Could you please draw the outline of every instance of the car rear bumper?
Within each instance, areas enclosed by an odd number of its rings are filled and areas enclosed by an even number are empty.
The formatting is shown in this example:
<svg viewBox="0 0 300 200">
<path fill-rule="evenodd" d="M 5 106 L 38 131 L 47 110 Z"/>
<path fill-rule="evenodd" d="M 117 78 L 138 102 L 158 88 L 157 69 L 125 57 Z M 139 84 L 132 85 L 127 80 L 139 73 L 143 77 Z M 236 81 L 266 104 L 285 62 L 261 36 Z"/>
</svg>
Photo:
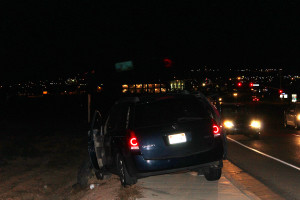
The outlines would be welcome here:
<svg viewBox="0 0 300 200">
<path fill-rule="evenodd" d="M 131 157 L 132 158 L 127 160 L 127 165 L 128 171 L 132 176 L 139 177 L 147 177 L 147 176 L 163 174 L 168 173 L 185 170 L 190 170 L 208 167 L 213 165 L 214 167 L 216 164 L 216 162 L 223 160 L 224 153 L 223 144 L 218 144 L 220 145 L 215 145 L 215 147 L 208 151 L 193 155 L 184 157 L 165 159 L 149 160 L 145 160 L 142 155 L 135 155 Z M 218 166 L 221 167 L 223 166 Z"/>
<path fill-rule="evenodd" d="M 190 166 L 178 168 L 170 169 L 161 170 L 157 171 L 142 172 L 138 172 L 133 175 L 139 178 L 142 178 L 150 176 L 159 175 L 164 174 L 171 173 L 188 170 L 190 171 L 194 170 L 197 171 L 200 169 L 211 167 L 213 166 L 215 168 L 221 168 L 223 167 L 222 160 L 218 160 L 220 161 L 216 161 L 202 164 Z"/>
</svg>

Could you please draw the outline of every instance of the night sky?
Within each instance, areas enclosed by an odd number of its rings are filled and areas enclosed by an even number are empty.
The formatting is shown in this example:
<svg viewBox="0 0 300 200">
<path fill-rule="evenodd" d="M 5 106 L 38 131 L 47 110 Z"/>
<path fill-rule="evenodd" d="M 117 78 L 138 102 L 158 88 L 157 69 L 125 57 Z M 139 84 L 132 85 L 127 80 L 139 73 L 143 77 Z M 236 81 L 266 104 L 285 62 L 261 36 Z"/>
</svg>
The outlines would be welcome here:
<svg viewBox="0 0 300 200">
<path fill-rule="evenodd" d="M 134 62 L 135 68 L 142 69 L 149 69 L 166 57 L 172 59 L 176 68 L 183 69 L 193 66 L 208 66 L 222 68 L 233 67 L 276 67 L 290 70 L 299 71 L 300 39 L 300 19 L 299 4 L 297 0 L 290 0 L 280 1 L 276 0 L 252 1 L 218 1 L 214 0 L 202 1 L 175 0 L 139 1 L 94 1 L 86 0 L 82 1 L 64 0 L 58 1 L 54 0 L 14 1 L 7 0 L 0 3 L 1 15 L 0 39 L 1 67 L 0 80 L 15 80 L 53 78 L 63 75 L 86 71 L 94 68 L 99 72 L 113 71 L 115 62 L 130 60 Z"/>
</svg>

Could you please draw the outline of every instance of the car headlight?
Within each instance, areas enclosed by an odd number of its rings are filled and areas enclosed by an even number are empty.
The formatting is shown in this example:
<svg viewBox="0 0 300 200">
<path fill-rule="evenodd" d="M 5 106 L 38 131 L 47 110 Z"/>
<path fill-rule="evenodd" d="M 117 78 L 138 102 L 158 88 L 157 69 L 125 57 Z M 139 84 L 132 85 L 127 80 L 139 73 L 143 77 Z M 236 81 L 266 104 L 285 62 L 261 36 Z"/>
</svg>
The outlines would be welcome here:
<svg viewBox="0 0 300 200">
<path fill-rule="evenodd" d="M 300 121 L 300 114 L 297 115 L 297 120 Z"/>
<path fill-rule="evenodd" d="M 226 120 L 224 123 L 225 128 L 229 128 L 229 129 L 233 127 L 234 127 L 234 125 L 232 121 Z"/>
<path fill-rule="evenodd" d="M 261 122 L 257 120 L 252 120 L 250 125 L 253 129 L 254 128 L 260 129 L 261 127 Z"/>
</svg>

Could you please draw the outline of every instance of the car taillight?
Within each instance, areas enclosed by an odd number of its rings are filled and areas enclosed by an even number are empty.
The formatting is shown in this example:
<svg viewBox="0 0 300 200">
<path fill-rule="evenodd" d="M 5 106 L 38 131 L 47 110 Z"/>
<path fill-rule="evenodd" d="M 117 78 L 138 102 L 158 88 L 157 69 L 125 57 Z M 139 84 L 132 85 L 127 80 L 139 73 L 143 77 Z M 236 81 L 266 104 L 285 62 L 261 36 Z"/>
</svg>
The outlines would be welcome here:
<svg viewBox="0 0 300 200">
<path fill-rule="evenodd" d="M 128 130 L 129 134 L 129 146 L 131 150 L 139 150 L 139 146 L 137 138 L 135 135 L 134 131 L 130 130 Z"/>
<path fill-rule="evenodd" d="M 220 136 L 220 128 L 214 120 L 213 119 L 213 124 L 212 122 L 213 126 L 212 124 L 213 132 L 214 137 Z"/>
</svg>

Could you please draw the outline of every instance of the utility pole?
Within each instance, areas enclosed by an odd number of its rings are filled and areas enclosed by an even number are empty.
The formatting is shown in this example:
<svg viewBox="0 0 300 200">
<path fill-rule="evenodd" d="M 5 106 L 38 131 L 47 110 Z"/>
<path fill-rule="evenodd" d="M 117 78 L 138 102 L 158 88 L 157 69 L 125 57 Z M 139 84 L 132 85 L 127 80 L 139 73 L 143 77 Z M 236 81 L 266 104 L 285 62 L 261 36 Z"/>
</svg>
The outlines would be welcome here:
<svg viewBox="0 0 300 200">
<path fill-rule="evenodd" d="M 88 123 L 90 123 L 91 113 L 91 95 L 92 94 L 88 93 L 88 115 L 87 119 Z"/>
<path fill-rule="evenodd" d="M 279 69 L 279 78 L 280 84 L 279 88 L 282 89 L 282 69 Z"/>
<path fill-rule="evenodd" d="M 95 99 L 96 93 L 97 83 L 95 75 L 95 71 L 93 68 L 87 75 L 87 80 L 88 88 L 87 86 L 88 96 L 87 103 L 88 111 L 87 109 L 88 116 L 87 120 L 89 124 L 91 121 L 91 113 L 94 108 L 95 103 Z"/>
<path fill-rule="evenodd" d="M 279 89 L 282 90 L 282 69 L 279 69 Z M 283 101 L 283 98 L 280 98 L 281 101 Z"/>
</svg>

